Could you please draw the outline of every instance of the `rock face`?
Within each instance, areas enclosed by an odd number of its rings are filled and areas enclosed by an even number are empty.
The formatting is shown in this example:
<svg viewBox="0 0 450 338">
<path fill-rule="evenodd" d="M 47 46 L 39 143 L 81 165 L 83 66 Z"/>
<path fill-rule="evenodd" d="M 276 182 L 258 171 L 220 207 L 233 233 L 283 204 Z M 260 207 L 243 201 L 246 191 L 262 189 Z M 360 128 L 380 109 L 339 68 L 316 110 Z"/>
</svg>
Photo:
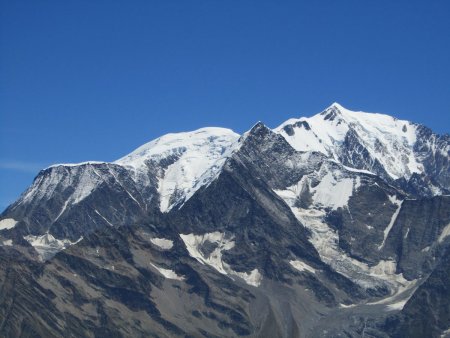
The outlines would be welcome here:
<svg viewBox="0 0 450 338">
<path fill-rule="evenodd" d="M 75 240 L 87 233 L 114 224 L 120 224 L 133 223 L 145 214 L 146 209 L 151 208 L 152 199 L 157 196 L 156 181 L 152 182 L 143 189 L 137 186 L 128 170 L 116 164 L 98 163 L 87 163 L 74 166 L 59 165 L 42 170 L 36 178 L 30 188 L 14 203 L 5 210 L 4 215 L 18 221 L 17 225 L 10 231 L 15 231 L 21 234 L 42 235 L 48 232 L 57 238 Z"/>
<path fill-rule="evenodd" d="M 361 336 L 382 337 L 440 336 L 449 332 L 448 268 L 450 236 L 450 202 L 449 137 L 437 135 L 425 127 L 385 115 L 351 112 L 336 103 L 312 118 L 291 119 L 273 130 L 259 122 L 242 136 L 223 128 L 205 128 L 192 132 L 166 135 L 146 144 L 114 163 L 90 162 L 73 165 L 56 165 L 41 171 L 29 189 L 1 214 L 0 221 L 0 333 L 6 337 L 100 337 L 173 336 L 357 337 Z"/>
<path fill-rule="evenodd" d="M 449 302 L 450 296 L 450 261 L 448 258 L 450 254 L 448 246 L 440 258 L 439 262 L 433 271 L 405 305 L 402 311 L 398 314 L 387 319 L 386 322 L 386 330 L 394 337 L 425 337 L 427 336 L 448 337 L 450 333 L 450 306 Z"/>
</svg>

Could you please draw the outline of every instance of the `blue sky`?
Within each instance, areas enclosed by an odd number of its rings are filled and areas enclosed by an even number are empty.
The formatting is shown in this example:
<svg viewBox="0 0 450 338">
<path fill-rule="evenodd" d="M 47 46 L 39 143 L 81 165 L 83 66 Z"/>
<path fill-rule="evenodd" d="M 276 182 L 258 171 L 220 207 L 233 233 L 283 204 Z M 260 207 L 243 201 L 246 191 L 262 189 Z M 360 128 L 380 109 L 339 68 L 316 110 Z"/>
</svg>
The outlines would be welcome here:
<svg viewBox="0 0 450 338">
<path fill-rule="evenodd" d="M 243 133 L 259 119 L 272 128 L 291 117 L 313 115 L 336 101 L 349 109 L 382 112 L 427 125 L 439 133 L 449 133 L 450 126 L 450 1 L 335 0 L 301 1 L 184 1 L 119 1 L 109 0 L 45 1 L 0 0 L 0 210 L 14 200 L 32 181 L 39 169 L 53 163 L 117 159 L 142 144 L 164 133 L 196 129 L 203 126 L 224 126 Z"/>
</svg>

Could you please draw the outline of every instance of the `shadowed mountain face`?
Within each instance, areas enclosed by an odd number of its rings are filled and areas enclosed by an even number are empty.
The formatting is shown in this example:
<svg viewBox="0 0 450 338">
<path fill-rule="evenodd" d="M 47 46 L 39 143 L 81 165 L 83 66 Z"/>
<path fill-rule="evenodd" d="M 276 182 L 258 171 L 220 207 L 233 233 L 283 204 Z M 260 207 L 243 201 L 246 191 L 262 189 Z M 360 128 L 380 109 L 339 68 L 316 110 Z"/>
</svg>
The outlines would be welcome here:
<svg viewBox="0 0 450 338">
<path fill-rule="evenodd" d="M 73 165 L 56 165 L 41 171 L 29 189 L 1 214 L 0 221 L 0 333 L 6 337 L 134 337 L 145 336 L 166 337 L 185 336 L 202 337 L 245 336 L 270 337 L 425 337 L 437 337 L 448 333 L 450 298 L 447 291 L 450 232 L 450 208 L 449 137 L 434 134 L 425 127 L 384 115 L 353 112 L 335 104 L 312 118 L 291 119 L 272 131 L 260 122 L 241 136 L 223 128 L 205 128 L 192 132 L 166 135 L 143 146 L 114 163 L 89 162 Z"/>
</svg>

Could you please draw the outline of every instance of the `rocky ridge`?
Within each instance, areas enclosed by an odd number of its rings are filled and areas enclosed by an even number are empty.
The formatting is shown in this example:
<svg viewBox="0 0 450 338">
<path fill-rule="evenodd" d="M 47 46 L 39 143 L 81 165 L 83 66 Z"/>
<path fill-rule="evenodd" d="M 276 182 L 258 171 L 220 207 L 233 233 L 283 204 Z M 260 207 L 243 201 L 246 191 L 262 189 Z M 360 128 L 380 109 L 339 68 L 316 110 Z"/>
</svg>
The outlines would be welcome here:
<svg viewBox="0 0 450 338">
<path fill-rule="evenodd" d="M 224 128 L 205 128 L 192 132 L 166 135 L 145 145 L 114 163 L 90 162 L 73 165 L 55 165 L 40 172 L 28 190 L 0 215 L 0 248 L 2 252 L 1 331 L 4 336 L 141 336 L 234 336 L 329 337 L 370 335 L 375 337 L 404 336 L 416 327 L 437 337 L 449 328 L 444 309 L 450 302 L 443 300 L 435 310 L 429 302 L 436 319 L 432 327 L 424 325 L 429 312 L 412 311 L 414 302 L 425 294 L 445 297 L 445 290 L 436 286 L 445 282 L 443 273 L 447 270 L 450 218 L 449 135 L 436 135 L 425 127 L 385 115 L 351 112 L 336 103 L 312 118 L 291 119 L 273 130 L 259 122 L 242 136 Z M 46 308 L 31 317 L 27 308 Z"/>
</svg>

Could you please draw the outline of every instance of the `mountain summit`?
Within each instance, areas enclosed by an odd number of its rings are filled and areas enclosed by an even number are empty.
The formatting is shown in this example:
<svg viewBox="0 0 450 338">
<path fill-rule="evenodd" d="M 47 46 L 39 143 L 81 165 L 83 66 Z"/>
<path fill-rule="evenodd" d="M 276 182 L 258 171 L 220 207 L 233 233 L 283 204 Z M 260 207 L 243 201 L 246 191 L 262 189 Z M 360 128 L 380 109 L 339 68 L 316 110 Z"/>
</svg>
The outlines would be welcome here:
<svg viewBox="0 0 450 338">
<path fill-rule="evenodd" d="M 283 135 L 293 148 L 300 151 L 318 151 L 352 168 L 368 170 L 388 180 L 404 180 L 409 181 L 413 177 L 419 177 L 423 180 L 430 181 L 428 193 L 432 195 L 447 192 L 449 188 L 448 179 L 444 181 L 433 172 L 436 162 L 444 161 L 449 156 L 448 135 L 442 136 L 431 134 L 424 135 L 424 127 L 408 121 L 397 119 L 388 115 L 359 112 L 353 112 L 335 103 L 324 111 L 310 118 L 291 119 L 280 125 L 276 131 Z M 444 168 L 448 172 L 448 165 Z"/>
<path fill-rule="evenodd" d="M 114 162 L 90 162 L 54 165 L 41 171 L 32 185 L 0 215 L 0 283 L 0 332 L 2 336 L 59 337 L 65 335 L 79 337 L 193 336 L 356 337 L 367 335 L 374 337 L 437 337 L 448 334 L 450 325 L 449 307 L 450 189 L 450 139 L 448 135 L 437 135 L 424 126 L 385 115 L 351 111 L 336 103 L 310 118 L 289 119 L 274 130 L 259 122 L 241 136 L 225 128 L 203 128 L 196 131 L 163 135 Z"/>
</svg>

